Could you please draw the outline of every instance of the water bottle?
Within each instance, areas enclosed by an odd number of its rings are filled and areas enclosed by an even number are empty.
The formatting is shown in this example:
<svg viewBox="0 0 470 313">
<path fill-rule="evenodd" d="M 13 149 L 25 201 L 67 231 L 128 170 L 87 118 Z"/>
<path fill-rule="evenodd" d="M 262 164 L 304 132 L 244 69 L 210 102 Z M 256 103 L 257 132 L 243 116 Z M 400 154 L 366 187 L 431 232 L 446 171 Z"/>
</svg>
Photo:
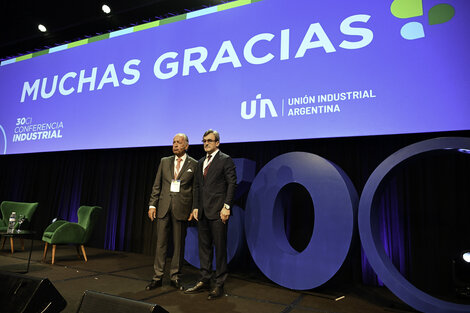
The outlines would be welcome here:
<svg viewBox="0 0 470 313">
<path fill-rule="evenodd" d="M 15 228 L 16 220 L 16 212 L 12 212 L 9 219 L 8 231 L 6 232 L 10 233 L 13 233 Z"/>
</svg>

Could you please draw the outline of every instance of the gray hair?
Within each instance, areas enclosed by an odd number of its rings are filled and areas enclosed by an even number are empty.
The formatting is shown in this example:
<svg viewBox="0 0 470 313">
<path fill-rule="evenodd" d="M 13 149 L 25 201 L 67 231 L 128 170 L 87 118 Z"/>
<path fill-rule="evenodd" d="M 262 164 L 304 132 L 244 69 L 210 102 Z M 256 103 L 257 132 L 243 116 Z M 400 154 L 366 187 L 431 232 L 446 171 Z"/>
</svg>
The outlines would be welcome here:
<svg viewBox="0 0 470 313">
<path fill-rule="evenodd" d="M 187 135 L 183 133 L 179 133 L 177 134 L 173 137 L 179 136 L 183 137 L 187 144 L 189 144 L 189 139 Z"/>
</svg>

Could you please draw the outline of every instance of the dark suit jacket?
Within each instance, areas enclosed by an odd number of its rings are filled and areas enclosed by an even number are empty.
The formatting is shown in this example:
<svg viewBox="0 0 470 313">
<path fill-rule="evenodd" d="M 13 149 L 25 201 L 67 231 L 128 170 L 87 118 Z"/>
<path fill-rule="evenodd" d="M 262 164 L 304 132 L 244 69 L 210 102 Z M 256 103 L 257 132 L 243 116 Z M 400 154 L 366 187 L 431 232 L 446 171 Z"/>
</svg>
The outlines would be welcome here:
<svg viewBox="0 0 470 313">
<path fill-rule="evenodd" d="M 226 202 L 232 209 L 232 206 L 237 182 L 235 166 L 231 157 L 223 153 L 219 150 L 210 164 L 206 177 L 203 177 L 203 165 L 205 158 L 204 157 L 199 160 L 195 178 L 194 191 L 194 202 L 193 207 L 198 209 L 198 218 L 201 218 L 203 213 L 210 220 L 220 219 L 220 211 Z"/>
<path fill-rule="evenodd" d="M 177 179 L 181 181 L 180 189 L 179 193 L 170 192 L 171 181 L 174 177 L 174 169 L 175 155 L 162 158 L 158 169 L 149 202 L 149 206 L 155 206 L 157 209 L 157 218 L 163 218 L 168 212 L 170 207 L 170 203 L 173 202 L 173 213 L 177 220 L 187 220 L 192 209 L 193 199 L 193 182 L 197 167 L 197 161 L 188 155 L 186 160 L 178 175 Z"/>
</svg>

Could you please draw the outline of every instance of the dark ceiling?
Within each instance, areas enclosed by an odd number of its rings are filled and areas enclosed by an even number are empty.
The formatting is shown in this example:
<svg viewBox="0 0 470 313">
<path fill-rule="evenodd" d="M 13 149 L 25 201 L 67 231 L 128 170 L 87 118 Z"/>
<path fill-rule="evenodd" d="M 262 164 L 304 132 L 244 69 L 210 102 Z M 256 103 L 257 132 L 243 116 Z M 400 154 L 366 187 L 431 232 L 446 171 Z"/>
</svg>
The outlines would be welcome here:
<svg viewBox="0 0 470 313">
<path fill-rule="evenodd" d="M 201 9 L 231 1 L 215 0 L 112 0 L 94 1 L 86 0 L 82 1 L 30 0 L 0 0 L 0 60 L 10 59 L 19 56 L 51 47 L 104 33 L 108 33 L 119 29 Z M 105 14 L 101 8 L 104 3 L 110 6 L 112 11 L 109 15 Z M 48 31 L 42 34 L 38 29 L 38 24 L 42 24 L 47 27 Z"/>
</svg>

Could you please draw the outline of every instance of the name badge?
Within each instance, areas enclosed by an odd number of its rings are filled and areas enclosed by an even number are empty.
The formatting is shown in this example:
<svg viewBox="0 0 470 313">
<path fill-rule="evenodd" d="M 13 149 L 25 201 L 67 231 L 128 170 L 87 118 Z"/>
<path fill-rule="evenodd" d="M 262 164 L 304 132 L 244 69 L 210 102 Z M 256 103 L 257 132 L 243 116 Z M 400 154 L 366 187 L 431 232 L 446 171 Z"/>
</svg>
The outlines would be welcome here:
<svg viewBox="0 0 470 313">
<path fill-rule="evenodd" d="M 180 182 L 182 181 L 178 180 L 174 180 L 174 178 L 171 183 L 170 191 L 173 192 L 180 192 Z"/>
</svg>

